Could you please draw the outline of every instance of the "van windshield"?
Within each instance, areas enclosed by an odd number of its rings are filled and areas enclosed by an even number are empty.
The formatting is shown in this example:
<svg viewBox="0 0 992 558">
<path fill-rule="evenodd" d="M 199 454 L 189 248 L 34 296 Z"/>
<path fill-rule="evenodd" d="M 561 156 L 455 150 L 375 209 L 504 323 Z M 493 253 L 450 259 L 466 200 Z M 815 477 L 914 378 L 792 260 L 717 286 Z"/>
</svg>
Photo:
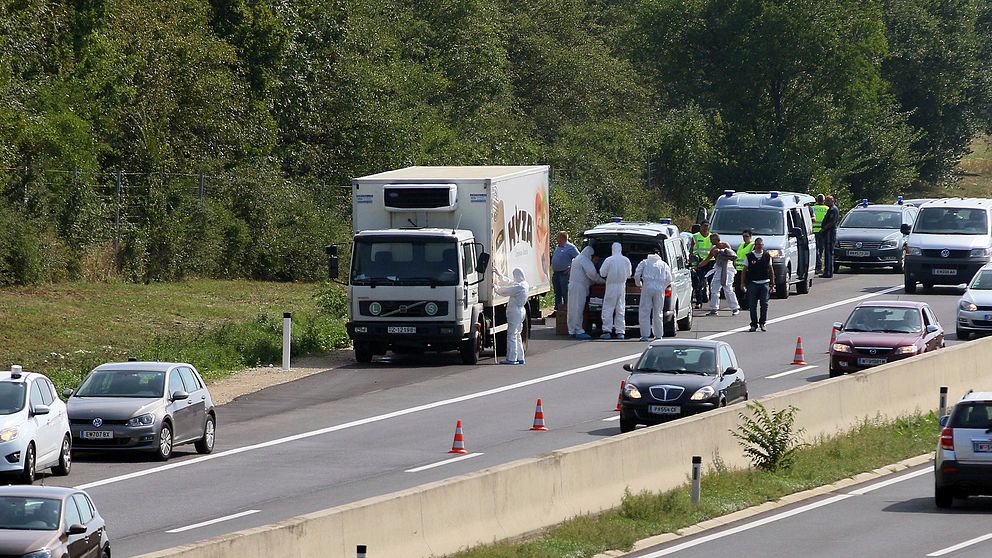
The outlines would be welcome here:
<svg viewBox="0 0 992 558">
<path fill-rule="evenodd" d="M 718 209 L 714 212 L 711 223 L 711 231 L 720 234 L 739 235 L 745 229 L 751 229 L 753 236 L 772 236 L 784 234 L 784 213 L 777 209 L 764 209 L 727 207 Z"/>
<path fill-rule="evenodd" d="M 352 285 L 372 285 L 385 284 L 426 286 L 431 285 L 451 286 L 457 285 L 461 276 L 458 259 L 458 245 L 454 240 L 381 238 L 356 240 L 352 266 L 351 281 Z"/>
<path fill-rule="evenodd" d="M 942 207 L 927 207 L 922 209 L 913 232 L 927 234 L 983 235 L 988 234 L 987 214 L 985 209 Z"/>
</svg>

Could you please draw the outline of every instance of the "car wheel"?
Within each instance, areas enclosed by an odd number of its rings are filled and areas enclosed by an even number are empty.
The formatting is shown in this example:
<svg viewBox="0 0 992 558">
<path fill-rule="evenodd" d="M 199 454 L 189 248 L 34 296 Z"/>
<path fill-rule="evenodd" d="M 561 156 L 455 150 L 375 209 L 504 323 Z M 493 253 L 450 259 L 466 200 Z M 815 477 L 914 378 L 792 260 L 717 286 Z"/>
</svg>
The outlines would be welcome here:
<svg viewBox="0 0 992 558">
<path fill-rule="evenodd" d="M 907 274 L 904 277 L 904 290 L 906 294 L 915 294 L 917 290 L 917 285 L 915 280 L 910 278 Z"/>
<path fill-rule="evenodd" d="M 902 273 L 904 270 L 905 254 L 901 253 L 897 264 L 893 266 L 893 270 L 897 273 Z"/>
<path fill-rule="evenodd" d="M 71 468 L 71 437 L 67 434 L 63 440 L 58 464 L 52 468 L 52 472 L 56 475 L 61 476 L 65 476 L 69 475 Z"/>
<path fill-rule="evenodd" d="M 677 316 L 677 308 L 676 311 L 671 320 L 666 320 L 663 324 L 663 337 L 675 337 L 677 332 L 677 322 L 675 316 Z"/>
<path fill-rule="evenodd" d="M 934 283 L 930 282 L 923 282 L 923 285 L 924 289 L 928 290 L 928 291 L 933 289 L 934 285 Z"/>
<path fill-rule="evenodd" d="M 631 420 L 626 420 L 622 418 L 620 420 L 620 429 L 621 433 L 624 433 L 632 431 L 636 428 L 636 422 Z"/>
<path fill-rule="evenodd" d="M 214 448 L 216 432 L 216 418 L 212 415 L 208 415 L 205 424 L 203 437 L 195 443 L 195 448 L 198 453 L 203 454 L 208 454 L 212 452 Z"/>
<path fill-rule="evenodd" d="M 111 558 L 110 550 L 111 549 L 108 548 L 104 549 L 101 556 L 103 557 L 101 558 Z"/>
<path fill-rule="evenodd" d="M 962 329 L 958 328 L 957 330 L 956 328 L 956 335 L 959 340 L 963 340 L 968 341 L 971 337 L 971 333 Z"/>
<path fill-rule="evenodd" d="M 947 487 L 935 487 L 935 503 L 938 508 L 945 509 L 951 508 L 953 504 L 953 493 Z"/>
<path fill-rule="evenodd" d="M 24 467 L 20 477 L 21 484 L 31 485 L 35 481 L 36 475 L 36 450 L 33 442 L 30 442 L 25 452 L 24 463 Z"/>
<path fill-rule="evenodd" d="M 678 328 L 683 331 L 689 331 L 692 329 L 693 319 L 693 314 L 692 309 L 690 303 L 690 307 L 687 313 L 686 317 L 678 321 Z"/>
<path fill-rule="evenodd" d="M 170 423 L 164 422 L 160 430 L 159 440 L 155 455 L 157 461 L 166 461 L 171 457 L 173 449 L 174 437 Z"/>
<path fill-rule="evenodd" d="M 364 342 L 356 342 L 354 346 L 356 361 L 360 363 L 372 363 L 373 352 L 371 344 Z"/>
<path fill-rule="evenodd" d="M 829 372 L 829 377 L 832 378 L 838 377 L 842 373 L 830 367 Z"/>
</svg>

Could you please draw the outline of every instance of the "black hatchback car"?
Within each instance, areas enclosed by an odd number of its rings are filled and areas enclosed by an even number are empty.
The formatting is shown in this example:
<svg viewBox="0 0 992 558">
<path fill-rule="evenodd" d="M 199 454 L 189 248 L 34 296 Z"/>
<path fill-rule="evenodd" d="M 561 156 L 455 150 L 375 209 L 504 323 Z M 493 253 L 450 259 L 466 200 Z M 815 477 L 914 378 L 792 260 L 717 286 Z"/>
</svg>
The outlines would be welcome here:
<svg viewBox="0 0 992 558">
<path fill-rule="evenodd" d="M 626 380 L 621 395 L 620 430 L 628 433 L 639 424 L 653 425 L 749 399 L 746 378 L 730 345 L 724 342 L 708 340 L 663 340 L 652 342 L 635 365 L 626 364 L 623 368 L 631 373 Z"/>
<path fill-rule="evenodd" d="M 37 558 L 109 558 L 111 554 L 109 541 L 104 521 L 88 496 L 82 491 L 70 488 L 35 486 L 0 486 L 0 556 L 9 556 Z"/>
</svg>

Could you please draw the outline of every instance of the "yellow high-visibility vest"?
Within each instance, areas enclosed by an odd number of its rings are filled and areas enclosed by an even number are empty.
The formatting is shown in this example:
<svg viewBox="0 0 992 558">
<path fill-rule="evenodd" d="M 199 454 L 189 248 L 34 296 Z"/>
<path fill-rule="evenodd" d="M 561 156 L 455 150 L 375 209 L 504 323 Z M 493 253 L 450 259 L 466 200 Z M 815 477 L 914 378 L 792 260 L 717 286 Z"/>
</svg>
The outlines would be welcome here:
<svg viewBox="0 0 992 558">
<path fill-rule="evenodd" d="M 751 252 L 754 244 L 753 241 L 746 244 L 742 243 L 737 250 L 737 258 L 735 262 L 735 267 L 738 272 L 744 269 L 744 263 L 745 263 L 747 254 Z"/>
<path fill-rule="evenodd" d="M 829 207 L 825 205 L 814 205 L 813 208 L 814 215 L 813 230 L 814 233 L 820 232 L 821 228 L 822 222 L 829 209 Z"/>
<path fill-rule="evenodd" d="M 709 236 L 698 233 L 693 233 L 693 253 L 700 261 L 706 258 L 712 248 L 712 243 L 709 238 Z"/>
</svg>

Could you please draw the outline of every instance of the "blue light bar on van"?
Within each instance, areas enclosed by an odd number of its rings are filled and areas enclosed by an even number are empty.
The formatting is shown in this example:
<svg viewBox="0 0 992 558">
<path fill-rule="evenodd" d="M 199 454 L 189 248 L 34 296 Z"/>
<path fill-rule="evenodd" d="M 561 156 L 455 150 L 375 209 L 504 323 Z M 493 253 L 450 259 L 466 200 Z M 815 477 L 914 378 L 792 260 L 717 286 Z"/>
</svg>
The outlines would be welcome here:
<svg viewBox="0 0 992 558">
<path fill-rule="evenodd" d="M 897 195 L 897 204 L 899 205 L 903 205 L 903 196 L 899 195 L 898 197 Z"/>
<path fill-rule="evenodd" d="M 770 192 L 770 197 L 773 199 L 777 198 L 779 196 L 779 192 L 777 191 L 774 191 Z"/>
<path fill-rule="evenodd" d="M 867 198 L 863 198 L 862 197 L 861 202 L 862 207 L 867 208 L 869 204 L 868 200 Z"/>
<path fill-rule="evenodd" d="M 611 221 L 614 223 L 619 223 L 623 221 L 623 218 L 621 217 L 612 217 Z"/>
<path fill-rule="evenodd" d="M 665 225 L 669 225 L 672 223 L 672 219 L 670 218 L 662 218 L 660 221 L 661 224 Z"/>
<path fill-rule="evenodd" d="M 735 190 L 728 190 L 730 189 L 724 191 L 725 198 L 726 197 L 731 197 L 735 194 Z"/>
</svg>

